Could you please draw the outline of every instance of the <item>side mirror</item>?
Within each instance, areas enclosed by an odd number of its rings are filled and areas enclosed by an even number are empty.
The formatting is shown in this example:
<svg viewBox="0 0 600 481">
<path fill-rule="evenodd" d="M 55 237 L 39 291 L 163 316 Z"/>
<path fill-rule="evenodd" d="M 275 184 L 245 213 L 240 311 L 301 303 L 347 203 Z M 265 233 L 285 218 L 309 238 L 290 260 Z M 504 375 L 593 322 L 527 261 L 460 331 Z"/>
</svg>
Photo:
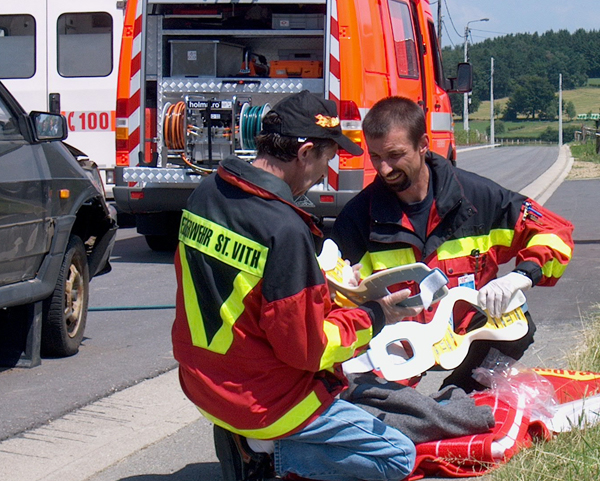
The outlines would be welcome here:
<svg viewBox="0 0 600 481">
<path fill-rule="evenodd" d="M 457 73 L 456 77 L 447 78 L 448 84 L 447 92 L 451 93 L 466 93 L 471 91 L 473 83 L 472 74 L 472 65 L 469 63 L 459 63 L 457 69 Z"/>
<path fill-rule="evenodd" d="M 66 120 L 62 115 L 44 112 L 32 111 L 30 114 L 35 130 L 36 140 L 42 141 L 51 140 L 63 140 L 67 138 L 68 132 Z"/>
</svg>

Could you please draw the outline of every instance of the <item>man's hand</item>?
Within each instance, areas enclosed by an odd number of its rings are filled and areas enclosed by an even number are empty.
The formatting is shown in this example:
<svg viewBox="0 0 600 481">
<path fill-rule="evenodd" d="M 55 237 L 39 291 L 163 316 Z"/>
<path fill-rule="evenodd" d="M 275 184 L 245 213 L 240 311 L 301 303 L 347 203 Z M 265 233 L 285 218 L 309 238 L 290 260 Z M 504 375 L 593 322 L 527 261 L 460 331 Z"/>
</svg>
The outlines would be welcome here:
<svg viewBox="0 0 600 481">
<path fill-rule="evenodd" d="M 394 324 L 408 317 L 413 317 L 417 315 L 422 311 L 423 307 L 403 307 L 397 306 L 397 304 L 407 299 L 411 293 L 409 289 L 403 289 L 385 296 L 376 300 L 381 306 L 384 312 L 386 320 L 386 324 Z"/>
<path fill-rule="evenodd" d="M 525 275 L 516 272 L 512 272 L 502 277 L 496 279 L 490 282 L 479 290 L 478 300 L 481 307 L 487 310 L 492 317 L 496 318 L 500 318 L 506 309 L 513 295 L 519 290 L 524 291 L 532 287 L 532 281 Z"/>
<path fill-rule="evenodd" d="M 351 274 L 348 270 L 348 278 L 344 279 L 349 286 L 353 287 L 357 287 L 360 283 L 361 279 L 360 270 L 362 268 L 362 264 L 359 263 L 351 266 Z M 350 266 L 351 265 L 349 260 L 345 260 L 346 265 Z"/>
</svg>

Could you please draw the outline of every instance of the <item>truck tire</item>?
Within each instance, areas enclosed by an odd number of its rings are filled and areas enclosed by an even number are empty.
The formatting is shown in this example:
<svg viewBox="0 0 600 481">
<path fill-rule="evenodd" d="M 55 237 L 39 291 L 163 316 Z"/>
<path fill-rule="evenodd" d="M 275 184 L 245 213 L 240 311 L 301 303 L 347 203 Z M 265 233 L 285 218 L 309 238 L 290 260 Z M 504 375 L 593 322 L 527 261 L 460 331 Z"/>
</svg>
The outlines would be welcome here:
<svg viewBox="0 0 600 481">
<path fill-rule="evenodd" d="M 42 323 L 41 351 L 44 356 L 66 357 L 76 354 L 83 339 L 87 316 L 89 292 L 89 272 L 85 248 L 81 239 L 76 236 L 71 236 L 65 253 L 56 285 L 53 294 L 44 301 Z"/>
<path fill-rule="evenodd" d="M 456 158 L 456 154 L 455 149 L 454 151 L 451 145 L 448 150 L 447 157 L 446 155 L 447 158 L 450 162 L 453 167 L 456 167 L 457 165 Z"/>
<path fill-rule="evenodd" d="M 173 252 L 176 250 L 178 243 L 178 234 L 172 235 L 145 235 L 145 237 L 147 244 L 153 251 L 162 252 Z"/>
</svg>

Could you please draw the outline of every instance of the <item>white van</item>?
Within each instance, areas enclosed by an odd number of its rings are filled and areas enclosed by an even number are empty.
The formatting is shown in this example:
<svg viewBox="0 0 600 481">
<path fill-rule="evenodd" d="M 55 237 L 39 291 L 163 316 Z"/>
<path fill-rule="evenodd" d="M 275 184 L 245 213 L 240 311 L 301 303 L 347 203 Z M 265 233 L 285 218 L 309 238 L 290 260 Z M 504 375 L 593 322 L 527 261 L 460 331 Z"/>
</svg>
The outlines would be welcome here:
<svg viewBox="0 0 600 481">
<path fill-rule="evenodd" d="M 112 196 L 114 179 L 115 145 L 115 111 L 118 62 L 122 34 L 125 2 L 113 0 L 2 0 L 0 4 L 0 78 L 27 111 L 37 110 L 61 113 L 66 117 L 69 130 L 67 142 L 83 152 L 99 166 L 108 196 Z"/>
</svg>

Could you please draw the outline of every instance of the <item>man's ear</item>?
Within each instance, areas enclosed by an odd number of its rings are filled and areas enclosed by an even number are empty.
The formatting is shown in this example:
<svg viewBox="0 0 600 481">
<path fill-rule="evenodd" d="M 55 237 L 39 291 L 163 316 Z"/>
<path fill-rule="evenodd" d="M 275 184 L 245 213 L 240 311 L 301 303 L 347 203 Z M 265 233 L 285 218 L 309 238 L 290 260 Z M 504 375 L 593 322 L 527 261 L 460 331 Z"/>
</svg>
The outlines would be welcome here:
<svg viewBox="0 0 600 481">
<path fill-rule="evenodd" d="M 308 159 L 310 151 L 314 148 L 314 143 L 309 141 L 305 141 L 307 142 L 302 143 L 298 151 L 298 152 L 297 156 L 299 160 L 304 161 Z"/>
<path fill-rule="evenodd" d="M 427 134 L 423 134 L 423 135 L 419 141 L 419 146 L 418 150 L 420 155 L 425 155 L 429 149 L 429 139 Z"/>
</svg>

